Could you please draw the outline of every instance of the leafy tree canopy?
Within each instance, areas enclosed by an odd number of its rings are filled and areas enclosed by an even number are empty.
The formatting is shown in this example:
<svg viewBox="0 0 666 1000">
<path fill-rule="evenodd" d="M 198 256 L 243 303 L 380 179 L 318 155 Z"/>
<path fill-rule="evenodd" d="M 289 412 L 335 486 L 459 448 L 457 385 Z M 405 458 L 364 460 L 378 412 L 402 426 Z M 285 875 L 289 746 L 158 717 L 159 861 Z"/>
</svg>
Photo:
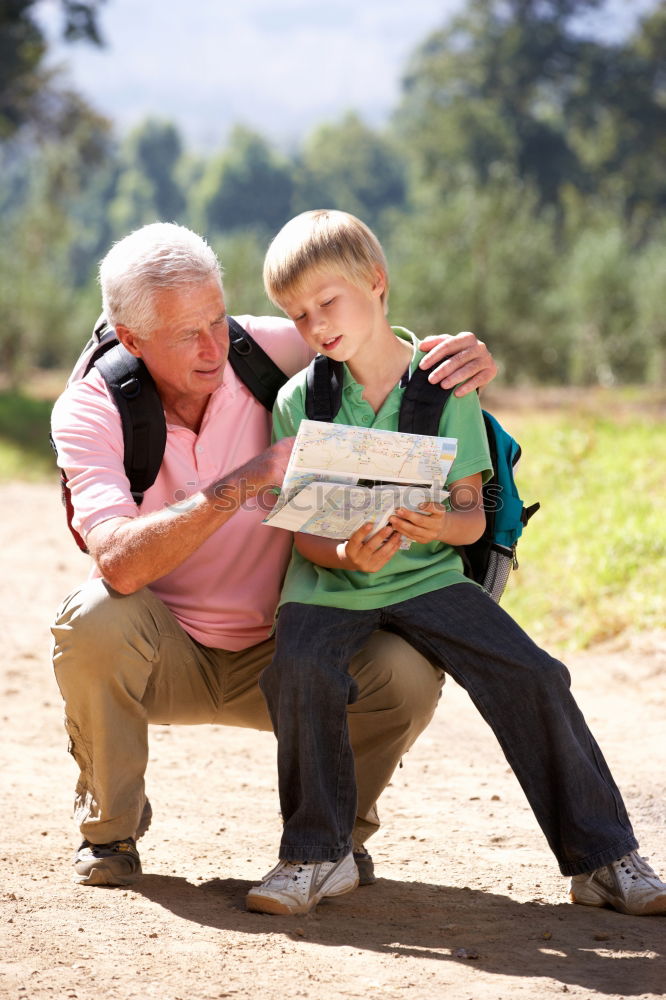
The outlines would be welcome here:
<svg viewBox="0 0 666 1000">
<path fill-rule="evenodd" d="M 0 0 L 0 140 L 7 139 L 23 126 L 32 122 L 44 125 L 52 122 L 52 107 L 57 90 L 55 74 L 44 69 L 43 61 L 48 49 L 44 33 L 35 17 L 34 9 L 38 0 Z M 85 40 L 100 45 L 101 39 L 98 23 L 98 11 L 104 0 L 60 0 L 63 37 L 69 41 Z M 66 101 L 66 93 L 59 92 L 60 102 Z"/>
<path fill-rule="evenodd" d="M 361 217 L 371 225 L 376 225 L 385 208 L 403 206 L 406 199 L 406 167 L 405 160 L 396 143 L 364 124 L 357 114 L 349 113 L 338 123 L 331 123 L 320 126 L 307 138 L 296 173 L 295 211 L 323 207 L 344 209 Z"/>
<path fill-rule="evenodd" d="M 203 225 L 209 233 L 226 233 L 242 228 L 266 228 L 272 232 L 279 228 L 290 216 L 293 184 L 290 163 L 274 151 L 270 145 L 262 136 L 242 126 L 237 126 L 231 133 L 226 151 L 220 156 L 212 158 L 202 179 L 198 196 Z"/>
<path fill-rule="evenodd" d="M 444 190 L 454 181 L 468 175 L 485 185 L 499 166 L 536 185 L 542 203 L 558 203 L 569 184 L 585 192 L 597 190 L 609 171 L 618 177 L 628 167 L 638 189 L 648 174 L 651 193 L 658 193 L 657 174 L 663 177 L 664 97 L 664 43 L 666 39 L 666 13 L 663 6 L 643 21 L 635 37 L 622 44 L 606 44 L 581 35 L 580 16 L 600 8 L 603 0 L 469 0 L 466 10 L 447 27 L 431 35 L 415 54 L 404 80 L 404 97 L 395 121 L 415 159 L 419 176 Z"/>
</svg>

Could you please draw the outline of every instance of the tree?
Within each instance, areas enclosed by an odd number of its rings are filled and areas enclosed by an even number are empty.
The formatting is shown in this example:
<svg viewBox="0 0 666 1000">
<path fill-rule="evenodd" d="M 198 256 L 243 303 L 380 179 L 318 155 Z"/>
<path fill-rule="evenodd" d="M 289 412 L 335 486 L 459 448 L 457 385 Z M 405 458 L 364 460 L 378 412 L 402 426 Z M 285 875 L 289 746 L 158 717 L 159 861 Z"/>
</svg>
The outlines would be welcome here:
<svg viewBox="0 0 666 1000">
<path fill-rule="evenodd" d="M 602 0 L 470 0 L 466 11 L 448 27 L 432 35 L 417 52 L 404 79 L 404 97 L 396 121 L 408 149 L 413 150 L 419 176 L 437 183 L 443 192 L 465 171 L 481 184 L 487 182 L 498 164 L 536 186 L 542 204 L 559 202 L 567 184 L 589 192 L 594 186 L 592 141 L 584 135 L 591 122 L 603 127 L 603 118 L 618 95 L 609 92 L 610 83 L 632 78 L 632 101 L 641 102 L 649 85 L 639 85 L 628 49 L 585 38 L 579 30 L 580 17 L 599 8 Z M 652 57 L 653 77 L 658 60 Z M 655 111 L 654 92 L 650 106 Z"/>
<path fill-rule="evenodd" d="M 489 343 L 508 383 L 527 379 L 556 382 L 567 376 L 569 354 L 568 331 L 559 323 L 549 300 L 558 287 L 559 265 L 552 210 L 535 213 L 539 195 L 527 185 L 516 184 L 509 174 L 480 189 L 470 180 L 442 199 L 437 192 L 422 189 L 410 215 L 391 219 L 386 247 L 392 276 L 389 304 L 392 322 L 408 325 L 420 336 L 435 332 L 452 333 L 469 328 Z"/>
<path fill-rule="evenodd" d="M 387 137 L 375 132 L 365 125 L 357 115 L 350 113 L 337 124 L 326 124 L 315 130 L 306 140 L 295 179 L 294 211 L 323 207 L 343 209 L 355 214 L 372 226 L 376 226 L 383 211 L 403 206 L 406 199 L 406 162 L 396 145 Z"/>
<path fill-rule="evenodd" d="M 224 234 L 243 228 L 254 228 L 269 232 L 277 230 L 290 217 L 293 186 L 291 164 L 284 158 L 279 156 L 261 136 L 239 125 L 232 131 L 227 148 L 223 154 L 211 159 L 203 176 L 195 200 L 202 225 L 209 233 Z"/>
<path fill-rule="evenodd" d="M 44 69 L 42 65 L 47 49 L 44 33 L 33 15 L 37 0 L 0 0 L 0 140 L 5 140 L 30 122 L 50 131 L 53 125 L 53 104 L 66 102 L 67 92 L 59 87 L 57 74 Z M 105 0 L 61 0 L 63 23 L 63 36 L 69 41 L 86 40 L 99 45 L 101 41 L 98 25 L 98 9 Z"/>
<path fill-rule="evenodd" d="M 96 305 L 83 316 L 83 298 L 74 281 L 74 255 L 80 230 L 65 208 L 65 200 L 55 201 L 50 197 L 54 175 L 60 175 L 61 162 L 53 164 L 46 152 L 43 158 L 32 167 L 29 185 L 20 205 L 12 211 L 3 213 L 3 239 L 0 243 L 0 299 L 3 321 L 0 325 L 0 365 L 13 386 L 17 387 L 28 370 L 35 365 L 51 366 L 74 353 L 69 349 L 71 341 L 82 343 L 90 327 L 90 318 Z M 51 148 L 48 152 L 58 156 L 61 151 Z"/>
<path fill-rule="evenodd" d="M 0 334 L 0 356 L 4 371 L 15 384 L 30 364 L 52 363 L 61 357 L 70 334 L 80 339 L 77 311 L 81 298 L 76 286 L 89 273 L 91 233 L 99 237 L 99 230 L 81 226 L 81 193 L 89 186 L 89 178 L 108 156 L 109 123 L 93 111 L 79 96 L 63 84 L 58 72 L 43 69 L 46 41 L 34 15 L 35 0 L 0 0 L 0 205 L 4 236 L 0 252 L 0 301 L 4 320 Z M 83 39 L 100 44 L 96 13 L 103 0 L 60 0 L 64 37 L 71 41 Z"/>
<path fill-rule="evenodd" d="M 663 307 L 663 277 L 666 272 L 666 228 L 662 222 L 660 239 L 655 239 L 638 254 L 634 269 L 634 293 L 637 317 L 636 321 L 639 332 L 639 345 L 645 349 L 641 352 L 645 362 L 645 367 L 642 373 L 644 380 L 661 389 L 666 382 L 666 317 Z"/>
<path fill-rule="evenodd" d="M 636 238 L 643 241 L 663 214 L 666 203 L 666 60 L 666 7 L 662 4 L 640 22 L 634 35 L 621 45 L 607 46 L 582 63 L 577 93 L 571 96 L 568 116 L 572 143 L 594 179 L 594 189 L 605 196 L 619 194 L 623 200 L 625 214 L 636 221 Z"/>
<path fill-rule="evenodd" d="M 172 123 L 148 119 L 129 134 L 123 143 L 120 154 L 120 167 L 115 196 L 109 208 L 113 232 L 121 236 L 131 229 L 152 221 L 182 221 L 186 200 L 177 177 L 177 171 L 182 154 L 182 142 L 179 132 Z"/>
<path fill-rule="evenodd" d="M 180 216 L 184 209 L 185 198 L 175 178 L 175 174 L 183 149 L 180 133 L 172 123 L 148 119 L 144 124 L 133 132 L 128 141 L 130 156 L 135 162 L 136 166 L 149 181 L 152 187 L 154 204 L 158 215 L 161 219 L 172 220 Z"/>
</svg>

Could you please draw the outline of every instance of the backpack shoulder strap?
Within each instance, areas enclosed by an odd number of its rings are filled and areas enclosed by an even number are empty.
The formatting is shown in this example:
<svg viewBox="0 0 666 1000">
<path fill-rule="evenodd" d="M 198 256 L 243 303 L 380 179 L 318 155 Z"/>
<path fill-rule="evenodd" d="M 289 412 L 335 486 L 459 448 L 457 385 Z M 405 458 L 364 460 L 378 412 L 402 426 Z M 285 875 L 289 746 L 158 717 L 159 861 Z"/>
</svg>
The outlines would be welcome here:
<svg viewBox="0 0 666 1000">
<path fill-rule="evenodd" d="M 124 446 L 124 464 L 133 497 L 139 505 L 142 501 L 144 492 L 154 483 L 162 463 L 166 442 L 166 423 L 162 403 L 151 375 L 142 360 L 135 357 L 120 344 L 116 344 L 95 360 L 95 365 L 108 386 L 121 417 Z"/>
<path fill-rule="evenodd" d="M 425 370 L 416 368 L 409 381 L 402 400 L 398 430 L 411 433 L 438 435 L 441 415 L 452 390 L 442 390 L 438 384 L 429 383 Z M 306 395 L 306 415 L 309 419 L 332 422 L 341 407 L 343 380 L 343 364 L 318 353 L 309 366 L 306 375 L 307 384 Z"/>
<path fill-rule="evenodd" d="M 67 386 L 85 377 L 93 367 L 97 358 L 117 344 L 118 342 L 114 328 L 109 325 L 104 314 L 101 314 L 94 327 L 90 338 L 83 348 L 67 380 Z"/>
<path fill-rule="evenodd" d="M 399 416 L 398 430 L 404 432 L 437 436 L 442 412 L 453 390 L 442 389 L 439 384 L 434 384 L 428 381 L 428 372 L 417 367 L 411 376 L 403 395 Z"/>
<path fill-rule="evenodd" d="M 228 316 L 230 345 L 228 360 L 235 373 L 260 403 L 268 410 L 272 410 L 278 391 L 287 382 L 288 378 L 263 349 L 235 319 Z"/>
<path fill-rule="evenodd" d="M 93 362 L 108 386 L 120 414 L 123 432 L 125 470 L 129 480 L 131 491 L 137 503 L 141 503 L 145 491 L 154 483 L 162 463 L 166 441 L 166 425 L 162 403 L 151 375 L 141 359 L 136 358 L 120 344 L 112 342 L 101 345 Z M 230 345 L 229 362 L 240 379 L 266 409 L 271 410 L 278 390 L 288 379 L 268 355 L 236 321 L 229 317 Z M 98 321 L 95 330 L 96 340 L 102 341 L 106 326 Z"/>
<path fill-rule="evenodd" d="M 339 411 L 342 403 L 343 371 L 343 364 L 318 353 L 309 365 L 306 374 L 306 415 L 309 419 L 327 422 L 332 422 Z"/>
</svg>

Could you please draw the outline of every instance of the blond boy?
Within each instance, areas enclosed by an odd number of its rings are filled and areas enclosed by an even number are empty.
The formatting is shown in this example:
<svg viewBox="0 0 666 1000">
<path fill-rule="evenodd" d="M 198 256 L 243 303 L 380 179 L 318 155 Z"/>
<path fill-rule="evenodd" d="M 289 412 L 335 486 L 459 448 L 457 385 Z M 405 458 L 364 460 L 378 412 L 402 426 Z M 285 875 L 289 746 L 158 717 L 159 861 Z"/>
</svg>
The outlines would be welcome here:
<svg viewBox="0 0 666 1000">
<path fill-rule="evenodd" d="M 356 808 L 354 761 L 348 738 L 345 708 L 355 698 L 355 687 L 346 665 L 373 629 L 385 627 L 404 636 L 432 662 L 462 685 L 495 733 L 564 874 L 571 876 L 572 901 L 637 914 L 666 912 L 666 886 L 636 852 L 637 843 L 619 791 L 572 695 L 567 667 L 540 649 L 481 588 L 466 578 L 456 547 L 476 540 L 485 526 L 480 487 L 491 466 L 477 394 L 450 398 L 441 417 L 439 434 L 458 439 L 458 451 L 449 475 L 450 507 L 428 503 L 420 513 L 399 509 L 387 527 L 373 537 L 367 524 L 343 542 L 299 533 L 280 599 L 275 655 L 260 679 L 278 741 L 279 790 L 284 826 L 278 865 L 247 895 L 248 908 L 269 913 L 305 913 L 325 897 L 349 892 L 359 883 L 352 851 L 352 830 Z M 269 297 L 289 316 L 310 348 L 344 364 L 342 403 L 335 422 L 397 430 L 400 403 L 409 374 L 421 360 L 417 339 L 407 330 L 390 327 L 387 317 L 388 272 L 380 242 L 361 221 L 343 212 L 317 211 L 302 214 L 287 224 L 270 244 L 263 276 Z M 293 436 L 305 414 L 306 378 L 300 372 L 281 391 L 273 413 L 276 439 Z M 399 547 L 402 536 L 413 542 L 408 550 Z"/>
</svg>

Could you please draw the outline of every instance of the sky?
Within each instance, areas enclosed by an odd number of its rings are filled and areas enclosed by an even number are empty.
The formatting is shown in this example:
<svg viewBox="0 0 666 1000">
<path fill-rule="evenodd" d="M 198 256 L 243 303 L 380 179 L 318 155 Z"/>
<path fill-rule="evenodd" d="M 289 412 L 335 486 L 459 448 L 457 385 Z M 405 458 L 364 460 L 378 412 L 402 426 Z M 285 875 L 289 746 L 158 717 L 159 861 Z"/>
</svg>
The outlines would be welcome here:
<svg viewBox="0 0 666 1000">
<path fill-rule="evenodd" d="M 92 105 L 114 121 L 120 134 L 150 116 L 174 121 L 190 145 L 205 151 L 222 147 L 232 125 L 243 123 L 284 147 L 297 143 L 319 123 L 338 120 L 352 109 L 374 128 L 384 123 L 399 100 L 401 78 L 411 54 L 427 35 L 445 24 L 464 4 L 464 0 L 337 0 L 322 4 L 314 0 L 238 0 L 232 3 L 209 0 L 110 0 L 101 7 L 100 24 L 106 45 L 102 50 L 84 43 L 53 46 L 51 61 L 68 66 L 70 80 Z M 625 35 L 641 12 L 654 6 L 657 0 L 607 0 L 606 11 L 597 28 L 610 40 Z M 60 21 L 60 0 L 39 0 L 36 10 L 50 38 L 55 39 Z"/>
</svg>

